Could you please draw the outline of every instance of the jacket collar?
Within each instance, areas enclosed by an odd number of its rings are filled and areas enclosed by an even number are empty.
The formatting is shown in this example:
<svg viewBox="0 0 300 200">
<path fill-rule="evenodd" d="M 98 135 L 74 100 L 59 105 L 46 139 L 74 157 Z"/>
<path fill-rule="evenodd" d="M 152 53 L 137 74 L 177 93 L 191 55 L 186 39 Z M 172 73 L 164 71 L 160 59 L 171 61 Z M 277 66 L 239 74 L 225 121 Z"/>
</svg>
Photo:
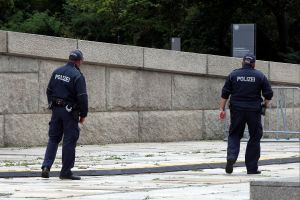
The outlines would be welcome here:
<svg viewBox="0 0 300 200">
<path fill-rule="evenodd" d="M 248 68 L 253 69 L 254 69 L 251 64 L 245 64 L 241 67 L 244 68 L 250 69 Z"/>
<path fill-rule="evenodd" d="M 73 67 L 74 67 L 79 71 L 80 71 L 79 67 L 75 64 L 72 62 L 68 62 L 67 65 Z"/>
</svg>

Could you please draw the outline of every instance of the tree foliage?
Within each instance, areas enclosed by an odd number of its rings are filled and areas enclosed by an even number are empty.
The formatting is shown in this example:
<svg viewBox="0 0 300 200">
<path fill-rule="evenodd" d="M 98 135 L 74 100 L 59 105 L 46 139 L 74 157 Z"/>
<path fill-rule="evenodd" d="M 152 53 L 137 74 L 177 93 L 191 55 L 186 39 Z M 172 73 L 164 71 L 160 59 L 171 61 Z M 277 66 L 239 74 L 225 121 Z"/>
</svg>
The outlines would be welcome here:
<svg viewBox="0 0 300 200">
<path fill-rule="evenodd" d="M 257 59 L 296 63 L 300 63 L 300 0 L 294 0 L 196 0 L 70 0 L 0 0 L 0 29 L 15 31 L 76 38 L 97 41 L 170 49 L 170 37 L 182 37 L 182 51 L 224 55 L 229 56 L 231 52 L 231 23 L 256 23 L 257 31 Z"/>
</svg>

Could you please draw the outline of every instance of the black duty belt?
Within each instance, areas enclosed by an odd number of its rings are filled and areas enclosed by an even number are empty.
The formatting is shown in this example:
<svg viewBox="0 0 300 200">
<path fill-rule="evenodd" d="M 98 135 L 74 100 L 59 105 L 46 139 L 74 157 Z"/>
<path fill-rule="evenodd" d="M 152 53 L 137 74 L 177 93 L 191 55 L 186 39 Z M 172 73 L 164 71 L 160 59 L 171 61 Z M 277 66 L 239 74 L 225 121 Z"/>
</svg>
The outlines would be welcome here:
<svg viewBox="0 0 300 200">
<path fill-rule="evenodd" d="M 55 98 L 53 102 L 54 106 L 63 107 L 67 105 L 67 103 L 63 100 L 65 99 L 56 98 L 56 100 Z"/>
</svg>

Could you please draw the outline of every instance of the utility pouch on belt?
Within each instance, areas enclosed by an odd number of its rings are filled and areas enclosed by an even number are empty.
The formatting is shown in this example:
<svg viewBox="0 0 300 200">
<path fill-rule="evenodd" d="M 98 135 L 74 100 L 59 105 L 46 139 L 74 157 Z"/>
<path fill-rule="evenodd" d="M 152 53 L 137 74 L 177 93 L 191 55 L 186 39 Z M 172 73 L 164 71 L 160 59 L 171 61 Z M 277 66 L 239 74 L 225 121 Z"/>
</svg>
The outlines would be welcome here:
<svg viewBox="0 0 300 200">
<path fill-rule="evenodd" d="M 64 99 L 58 98 L 52 98 L 51 105 L 54 106 L 58 107 L 62 107 L 66 106 L 66 103 Z"/>
</svg>

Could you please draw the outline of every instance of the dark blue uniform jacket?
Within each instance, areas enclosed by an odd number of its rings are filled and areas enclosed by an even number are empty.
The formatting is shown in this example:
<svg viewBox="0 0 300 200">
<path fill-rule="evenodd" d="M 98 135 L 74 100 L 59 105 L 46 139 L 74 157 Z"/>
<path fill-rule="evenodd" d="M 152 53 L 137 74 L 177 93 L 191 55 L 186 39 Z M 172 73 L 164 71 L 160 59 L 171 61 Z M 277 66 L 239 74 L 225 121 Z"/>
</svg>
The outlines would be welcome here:
<svg viewBox="0 0 300 200">
<path fill-rule="evenodd" d="M 56 69 L 53 73 L 50 80 L 48 85 L 47 92 L 48 103 L 50 104 L 55 98 L 59 98 L 64 100 L 68 104 L 72 105 L 76 104 L 79 105 L 80 117 L 86 117 L 88 112 L 88 98 L 86 88 L 86 84 L 85 79 L 83 75 L 80 71 L 78 67 L 73 63 L 70 62 L 65 65 Z"/>
<path fill-rule="evenodd" d="M 234 70 L 230 74 L 227 78 L 224 86 L 222 90 L 222 98 L 228 99 L 231 94 L 230 101 L 230 108 L 235 110 L 258 111 L 261 109 L 261 103 L 263 100 L 261 96 L 270 101 L 273 95 L 273 92 L 269 83 L 267 79 L 263 73 L 259 71 L 254 69 L 251 65 L 244 65 L 242 68 Z"/>
</svg>

